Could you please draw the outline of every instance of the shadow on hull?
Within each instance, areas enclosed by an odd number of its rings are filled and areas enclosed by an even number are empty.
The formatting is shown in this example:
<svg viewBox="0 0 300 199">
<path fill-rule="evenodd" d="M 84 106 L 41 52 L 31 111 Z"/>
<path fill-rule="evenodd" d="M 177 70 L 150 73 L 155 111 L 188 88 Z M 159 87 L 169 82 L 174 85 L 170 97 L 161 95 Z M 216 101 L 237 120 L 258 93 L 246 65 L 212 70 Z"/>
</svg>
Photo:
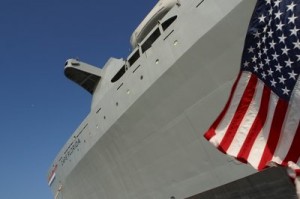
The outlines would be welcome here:
<svg viewBox="0 0 300 199">
<path fill-rule="evenodd" d="M 185 199 L 296 199 L 296 193 L 294 185 L 292 181 L 286 173 L 286 169 L 282 168 L 271 168 L 266 170 L 265 170 L 236 181 L 227 184 L 205 192 L 204 192 Z"/>
</svg>

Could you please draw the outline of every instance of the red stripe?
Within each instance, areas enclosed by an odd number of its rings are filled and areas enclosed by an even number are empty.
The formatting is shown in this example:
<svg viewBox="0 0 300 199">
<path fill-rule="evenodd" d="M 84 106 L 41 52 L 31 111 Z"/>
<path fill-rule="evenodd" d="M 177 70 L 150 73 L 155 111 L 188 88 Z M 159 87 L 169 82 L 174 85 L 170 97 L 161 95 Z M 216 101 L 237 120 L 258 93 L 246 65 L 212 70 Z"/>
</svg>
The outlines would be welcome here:
<svg viewBox="0 0 300 199">
<path fill-rule="evenodd" d="M 240 72 L 231 90 L 231 92 L 228 100 L 225 106 L 222 111 L 218 117 L 214 122 L 209 129 L 204 135 L 204 137 L 208 140 L 209 140 L 216 135 L 215 130 L 218 126 L 224 117 L 224 116 L 226 113 L 232 100 L 233 95 L 236 89 L 238 83 L 241 77 L 241 75 L 242 73 Z"/>
<path fill-rule="evenodd" d="M 224 138 L 221 142 L 219 148 L 220 148 L 224 151 L 227 151 L 232 142 L 233 139 L 236 134 L 239 127 L 247 111 L 255 93 L 256 87 L 258 81 L 255 75 L 252 74 L 250 79 L 244 92 L 233 118 L 225 134 Z"/>
<path fill-rule="evenodd" d="M 298 160 L 300 156 L 300 148 L 299 150 L 300 144 L 300 123 L 298 123 L 297 132 L 296 130 L 295 135 L 291 146 L 288 153 L 283 162 L 284 163 L 288 163 L 286 162 L 291 161 L 297 163 Z"/>
<path fill-rule="evenodd" d="M 48 182 L 49 182 L 55 173 L 55 172 L 57 169 L 58 165 L 56 164 L 53 168 L 48 176 Z"/>
<path fill-rule="evenodd" d="M 204 135 L 204 137 L 208 140 L 209 140 L 216 135 L 215 130 L 215 129 L 211 127 Z"/>
<path fill-rule="evenodd" d="M 262 156 L 260 162 L 258 166 L 258 170 L 263 170 L 266 166 L 272 159 L 279 141 L 280 136 L 283 124 L 288 107 L 288 102 L 287 104 L 285 100 L 279 99 L 276 106 L 272 122 L 268 139 Z"/>
<path fill-rule="evenodd" d="M 294 171 L 296 176 L 299 177 L 300 175 L 300 169 L 295 169 Z"/>
<path fill-rule="evenodd" d="M 262 129 L 265 124 L 268 112 L 270 98 L 270 94 L 271 92 L 269 88 L 265 85 L 264 84 L 259 110 L 256 117 L 242 146 L 238 155 L 237 154 L 237 159 L 241 160 L 244 162 L 246 162 L 249 156 L 249 155 L 254 143 Z"/>
</svg>

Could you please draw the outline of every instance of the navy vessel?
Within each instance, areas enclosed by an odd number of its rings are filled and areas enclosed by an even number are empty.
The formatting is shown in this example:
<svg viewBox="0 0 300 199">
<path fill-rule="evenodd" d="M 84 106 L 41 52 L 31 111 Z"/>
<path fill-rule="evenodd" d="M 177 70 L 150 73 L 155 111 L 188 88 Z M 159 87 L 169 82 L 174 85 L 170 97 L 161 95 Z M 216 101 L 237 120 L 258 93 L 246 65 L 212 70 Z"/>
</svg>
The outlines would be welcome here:
<svg viewBox="0 0 300 199">
<path fill-rule="evenodd" d="M 91 110 L 57 155 L 48 171 L 48 183 L 56 199 L 155 199 L 212 198 L 263 198 L 279 198 L 291 196 L 294 192 L 292 184 L 282 170 L 273 169 L 258 173 L 253 168 L 219 152 L 200 134 L 206 131 L 222 109 L 228 97 L 231 87 L 239 69 L 246 31 L 256 0 L 160 0 L 141 24 L 133 33 L 131 38 L 132 52 L 124 59 L 110 58 L 101 69 L 75 59 L 66 60 L 64 74 L 92 95 Z M 269 191 L 269 195 L 260 192 L 261 187 L 268 191 L 275 183 L 282 188 L 280 192 Z M 265 181 L 261 179 L 271 179 L 274 181 Z"/>
</svg>

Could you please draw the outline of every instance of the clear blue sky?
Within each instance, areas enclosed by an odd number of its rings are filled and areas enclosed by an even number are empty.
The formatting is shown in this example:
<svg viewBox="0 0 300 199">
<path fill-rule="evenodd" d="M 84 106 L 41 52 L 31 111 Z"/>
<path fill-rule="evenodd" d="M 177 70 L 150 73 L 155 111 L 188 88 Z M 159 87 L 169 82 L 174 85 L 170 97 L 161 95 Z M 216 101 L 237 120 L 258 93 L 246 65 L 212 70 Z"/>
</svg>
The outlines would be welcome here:
<svg viewBox="0 0 300 199">
<path fill-rule="evenodd" d="M 130 47 L 129 39 L 132 32 L 147 13 L 156 4 L 156 0 L 143 1 L 139 0 L 54 0 L 0 0 L 0 89 L 1 93 L 0 98 L 0 136 L 0 168 L 1 172 L 0 185 L 0 197 L 4 199 L 52 199 L 53 197 L 46 179 L 48 169 L 59 150 L 88 113 L 90 109 L 91 96 L 85 91 L 64 77 L 63 68 L 65 60 L 73 57 L 98 66 L 102 66 L 110 56 L 119 58 L 128 56 Z"/>
</svg>

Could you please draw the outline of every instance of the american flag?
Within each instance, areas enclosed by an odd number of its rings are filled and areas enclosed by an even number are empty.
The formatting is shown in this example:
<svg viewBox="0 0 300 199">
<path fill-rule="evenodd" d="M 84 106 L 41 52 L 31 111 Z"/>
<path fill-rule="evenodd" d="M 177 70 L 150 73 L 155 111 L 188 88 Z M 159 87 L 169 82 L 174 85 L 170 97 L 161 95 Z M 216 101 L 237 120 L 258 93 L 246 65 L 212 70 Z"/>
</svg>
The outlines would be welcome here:
<svg viewBox="0 0 300 199">
<path fill-rule="evenodd" d="M 243 162 L 249 163 L 256 169 L 261 170 L 265 168 L 272 162 L 285 166 L 291 161 L 299 165 L 300 145 L 300 127 L 299 123 L 300 115 L 300 82 L 299 78 L 300 68 L 300 0 L 258 0 L 247 31 L 241 64 L 241 69 L 237 79 L 234 84 L 230 95 L 226 105 L 222 112 L 204 136 L 221 151 L 234 157 Z"/>
</svg>

